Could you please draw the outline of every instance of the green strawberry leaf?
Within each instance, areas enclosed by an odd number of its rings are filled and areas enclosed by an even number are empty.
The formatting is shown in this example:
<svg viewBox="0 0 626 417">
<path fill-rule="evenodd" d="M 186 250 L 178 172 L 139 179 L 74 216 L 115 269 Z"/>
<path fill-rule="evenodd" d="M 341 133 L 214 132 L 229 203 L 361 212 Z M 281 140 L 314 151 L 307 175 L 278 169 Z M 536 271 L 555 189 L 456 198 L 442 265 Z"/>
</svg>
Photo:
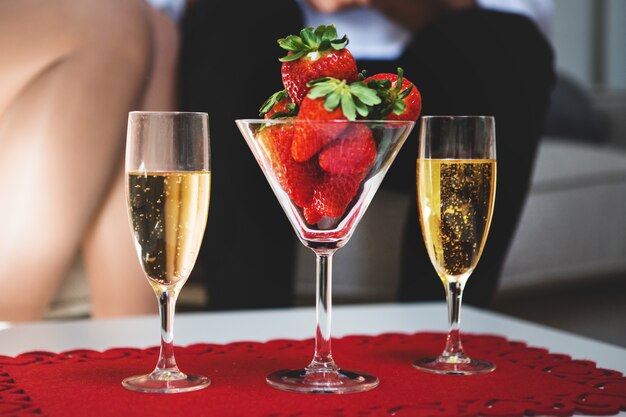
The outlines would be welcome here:
<svg viewBox="0 0 626 417">
<path fill-rule="evenodd" d="M 411 86 L 410 86 L 399 94 L 398 97 L 401 99 L 403 99 L 407 97 L 411 92 L 413 88 L 412 84 Z"/>
<path fill-rule="evenodd" d="M 395 101 L 392 105 L 392 110 L 394 114 L 399 115 L 403 114 L 405 112 L 406 108 L 406 104 L 402 101 Z"/>
<path fill-rule="evenodd" d="M 392 112 L 397 115 L 405 114 L 407 106 L 404 101 L 409 95 L 413 88 L 413 84 L 402 90 L 403 80 L 403 69 L 398 66 L 397 71 L 398 76 L 396 81 L 396 85 L 392 87 L 392 83 L 389 79 L 379 80 L 372 80 L 368 81 L 367 86 L 375 91 L 381 102 L 373 106 L 370 112 L 370 117 L 376 119 L 386 119 Z"/>
<path fill-rule="evenodd" d="M 331 24 L 332 25 L 323 26 L 321 38 L 324 40 L 332 41 L 337 39 L 337 33 L 336 28 L 335 26 Z"/>
<path fill-rule="evenodd" d="M 299 59 L 303 56 L 307 54 L 307 52 L 305 51 L 302 51 L 294 53 L 285 56 L 279 59 L 280 62 L 291 62 L 295 61 Z"/>
<path fill-rule="evenodd" d="M 375 105 L 381 103 L 381 98 L 377 94 L 375 90 L 370 88 L 363 83 L 358 81 L 350 84 L 350 89 L 353 95 L 366 105 Z"/>
<path fill-rule="evenodd" d="M 319 42 L 318 40 L 319 38 L 310 30 L 303 30 L 301 33 L 301 37 L 303 42 L 309 49 L 313 50 L 317 50 L 319 46 Z"/>
<path fill-rule="evenodd" d="M 383 79 L 385 80 L 370 80 L 367 84 L 368 87 L 373 89 L 376 90 L 387 90 L 391 88 L 391 81 L 387 79 Z"/>
<path fill-rule="evenodd" d="M 349 41 L 346 35 L 340 39 L 337 39 L 330 41 L 330 43 L 333 49 L 338 50 L 344 49 L 344 48 L 348 45 Z"/>
<path fill-rule="evenodd" d="M 336 109 L 340 103 L 341 98 L 341 94 L 337 91 L 332 92 L 326 96 L 325 102 L 325 106 L 324 106 L 328 111 L 332 111 Z"/>
<path fill-rule="evenodd" d="M 313 99 L 324 98 L 324 106 L 327 111 L 334 111 L 340 104 L 343 113 L 346 118 L 350 120 L 355 120 L 357 116 L 365 117 L 371 113 L 371 109 L 382 101 L 377 91 L 369 87 L 364 82 L 359 81 L 348 84 L 345 80 L 341 80 L 331 77 L 324 77 L 311 81 L 307 84 L 310 88 L 307 96 Z"/>
<path fill-rule="evenodd" d="M 296 60 L 309 53 L 324 51 L 331 49 L 338 50 L 345 48 L 349 41 L 345 34 L 341 39 L 337 39 L 337 32 L 334 25 L 321 25 L 316 28 L 311 27 L 307 27 L 301 30 L 299 35 L 290 35 L 284 38 L 279 39 L 278 43 L 280 47 L 292 53 L 292 54 L 279 59 L 280 62 L 290 62 Z"/>
<path fill-rule="evenodd" d="M 267 113 L 281 100 L 289 97 L 287 91 L 283 89 L 273 94 L 264 102 L 259 110 L 259 115 L 262 117 Z"/>
<path fill-rule="evenodd" d="M 330 41 L 326 40 L 322 40 L 317 49 L 321 51 L 324 51 L 330 49 L 331 47 L 332 46 Z"/>
<path fill-rule="evenodd" d="M 360 116 L 364 118 L 368 116 L 370 108 L 369 106 L 357 98 L 355 98 L 354 101 L 357 112 Z"/>
<path fill-rule="evenodd" d="M 295 103 L 291 103 L 286 106 L 286 112 L 277 112 L 271 115 L 269 119 L 278 119 L 290 117 L 297 115 L 297 106 Z"/>
<path fill-rule="evenodd" d="M 326 25 L 320 25 L 314 29 L 314 34 L 321 39 L 323 39 L 324 36 L 323 36 L 326 30 Z"/>
<path fill-rule="evenodd" d="M 315 85 L 328 82 L 328 81 L 332 81 L 333 82 L 338 81 L 334 78 L 330 77 L 323 77 L 313 80 L 309 81 L 307 84 L 308 87 L 312 87 Z"/>
<path fill-rule="evenodd" d="M 379 110 L 378 113 L 375 118 L 378 119 L 384 119 L 392 112 L 392 108 L 393 107 L 389 106 Z"/>
<path fill-rule="evenodd" d="M 290 35 L 286 38 L 278 39 L 278 43 L 280 47 L 288 51 L 295 52 L 302 50 L 306 47 L 303 41 L 300 37 L 294 35 Z"/>
<path fill-rule="evenodd" d="M 337 89 L 337 86 L 330 83 L 321 83 L 313 86 L 307 95 L 312 98 L 318 98 L 326 96 Z"/>
<path fill-rule="evenodd" d="M 345 90 L 341 92 L 341 105 L 342 111 L 344 115 L 347 119 L 352 121 L 356 119 L 356 106 L 352 96 L 349 91 Z"/>
<path fill-rule="evenodd" d="M 403 79 L 403 69 L 400 67 L 398 67 L 397 70 L 398 78 L 396 83 L 396 87 L 397 91 L 401 91 L 402 87 Z"/>
</svg>

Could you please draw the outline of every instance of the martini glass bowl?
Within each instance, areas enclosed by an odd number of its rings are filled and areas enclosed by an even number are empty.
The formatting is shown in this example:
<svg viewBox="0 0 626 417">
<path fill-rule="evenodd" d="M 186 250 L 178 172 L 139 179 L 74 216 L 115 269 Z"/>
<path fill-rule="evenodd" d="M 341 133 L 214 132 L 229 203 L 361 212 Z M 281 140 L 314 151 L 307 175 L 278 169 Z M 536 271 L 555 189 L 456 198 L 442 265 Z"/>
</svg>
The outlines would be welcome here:
<svg viewBox="0 0 626 417">
<path fill-rule="evenodd" d="M 277 370 L 266 377 L 267 384 L 277 389 L 308 393 L 349 393 L 365 391 L 376 387 L 380 381 L 376 376 L 361 372 L 342 369 L 334 361 L 331 350 L 332 258 L 336 250 L 346 244 L 366 210 L 394 159 L 415 124 L 411 121 L 341 120 L 321 121 L 292 119 L 247 119 L 235 120 L 238 126 L 302 244 L 311 249 L 316 254 L 316 317 L 315 348 L 312 361 L 301 369 Z"/>
</svg>

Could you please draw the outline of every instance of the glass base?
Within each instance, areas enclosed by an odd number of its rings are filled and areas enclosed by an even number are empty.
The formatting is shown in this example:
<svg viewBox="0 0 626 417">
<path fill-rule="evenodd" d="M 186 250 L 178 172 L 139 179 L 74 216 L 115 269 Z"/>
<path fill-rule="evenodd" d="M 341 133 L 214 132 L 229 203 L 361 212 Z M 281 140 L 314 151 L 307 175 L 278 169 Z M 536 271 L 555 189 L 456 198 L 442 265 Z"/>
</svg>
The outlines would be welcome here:
<svg viewBox="0 0 626 417">
<path fill-rule="evenodd" d="M 450 358 L 443 356 L 436 357 L 424 358 L 416 360 L 413 364 L 414 367 L 420 370 L 434 373 L 443 374 L 467 375 L 484 374 L 492 372 L 496 368 L 495 364 L 485 361 L 464 357 L 462 361 L 457 358 Z"/>
<path fill-rule="evenodd" d="M 189 375 L 179 372 L 170 372 L 156 373 L 154 372 L 147 375 L 141 375 L 129 377 L 122 381 L 122 386 L 133 391 L 151 393 L 179 393 L 199 390 L 209 386 L 211 382 L 209 378 L 197 375 Z"/>
<path fill-rule="evenodd" d="M 266 377 L 266 381 L 270 386 L 281 390 L 305 393 L 328 394 L 343 394 L 361 392 L 375 388 L 379 383 L 379 379 L 375 376 L 360 372 L 358 373 L 340 369 L 336 371 L 312 371 L 304 369 L 296 370 L 282 370 L 271 373 Z"/>
</svg>

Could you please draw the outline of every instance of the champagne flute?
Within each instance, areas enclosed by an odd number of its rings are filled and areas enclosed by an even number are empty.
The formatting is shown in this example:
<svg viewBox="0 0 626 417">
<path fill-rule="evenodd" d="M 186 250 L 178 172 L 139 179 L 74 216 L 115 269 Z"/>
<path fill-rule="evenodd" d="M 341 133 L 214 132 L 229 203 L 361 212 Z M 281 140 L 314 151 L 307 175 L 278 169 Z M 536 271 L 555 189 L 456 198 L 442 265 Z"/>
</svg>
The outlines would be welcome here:
<svg viewBox="0 0 626 417">
<path fill-rule="evenodd" d="M 208 115 L 204 113 L 170 112 L 131 112 L 129 116 L 126 153 L 127 203 L 130 223 L 141 266 L 158 299 L 161 328 L 161 347 L 158 361 L 154 370 L 149 374 L 130 377 L 123 380 L 122 385 L 129 390 L 156 393 L 172 393 L 194 391 L 208 386 L 211 382 L 207 377 L 182 373 L 177 366 L 174 354 L 173 327 L 176 300 L 195 263 L 204 233 L 208 214 L 211 176 L 210 171 L 210 154 L 208 134 Z"/>
<path fill-rule="evenodd" d="M 415 124 L 411 121 L 347 120 L 249 119 L 235 120 L 302 244 L 311 249 L 316 254 L 316 314 L 315 349 L 311 362 L 303 368 L 278 370 L 268 375 L 265 381 L 272 387 L 283 390 L 307 393 L 330 393 L 335 394 L 361 392 L 374 388 L 380 383 L 376 375 L 342 369 L 336 364 L 331 351 L 332 279 L 332 257 L 337 250 L 346 244 L 366 210 L 394 159 Z M 323 150 L 303 162 L 295 161 L 291 152 L 292 144 L 305 136 Z M 371 138 L 369 150 L 356 152 L 350 144 L 356 134 Z"/>
<path fill-rule="evenodd" d="M 421 122 L 421 130 L 419 138 L 419 155 L 417 161 L 417 192 L 421 226 L 424 240 L 431 261 L 445 288 L 448 309 L 449 331 L 443 353 L 439 357 L 421 358 L 413 362 L 416 368 L 431 372 L 449 374 L 478 374 L 492 372 L 496 366 L 486 361 L 470 358 L 464 353 L 460 335 L 460 312 L 463 290 L 469 277 L 477 265 L 485 244 L 491 222 L 495 199 L 496 177 L 495 122 L 492 116 L 423 116 Z"/>
</svg>

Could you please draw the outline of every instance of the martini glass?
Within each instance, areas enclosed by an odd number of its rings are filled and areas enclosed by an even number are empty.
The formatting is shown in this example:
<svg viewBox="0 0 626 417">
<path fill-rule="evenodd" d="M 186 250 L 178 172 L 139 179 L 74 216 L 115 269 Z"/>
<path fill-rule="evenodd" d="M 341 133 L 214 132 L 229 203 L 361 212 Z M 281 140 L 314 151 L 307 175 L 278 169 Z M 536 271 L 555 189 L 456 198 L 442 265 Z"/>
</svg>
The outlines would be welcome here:
<svg viewBox="0 0 626 417">
<path fill-rule="evenodd" d="M 316 317 L 315 348 L 312 360 L 305 368 L 275 371 L 266 377 L 267 384 L 277 389 L 308 393 L 349 393 L 365 391 L 376 387 L 380 381 L 375 375 L 342 369 L 334 361 L 331 350 L 332 272 L 332 257 L 336 250 L 346 244 L 369 205 L 391 164 L 415 124 L 409 121 L 347 121 L 343 120 L 319 121 L 293 119 L 267 120 L 245 119 L 236 122 L 301 242 L 316 254 Z M 308 152 L 300 152 L 302 148 L 307 148 Z"/>
</svg>

